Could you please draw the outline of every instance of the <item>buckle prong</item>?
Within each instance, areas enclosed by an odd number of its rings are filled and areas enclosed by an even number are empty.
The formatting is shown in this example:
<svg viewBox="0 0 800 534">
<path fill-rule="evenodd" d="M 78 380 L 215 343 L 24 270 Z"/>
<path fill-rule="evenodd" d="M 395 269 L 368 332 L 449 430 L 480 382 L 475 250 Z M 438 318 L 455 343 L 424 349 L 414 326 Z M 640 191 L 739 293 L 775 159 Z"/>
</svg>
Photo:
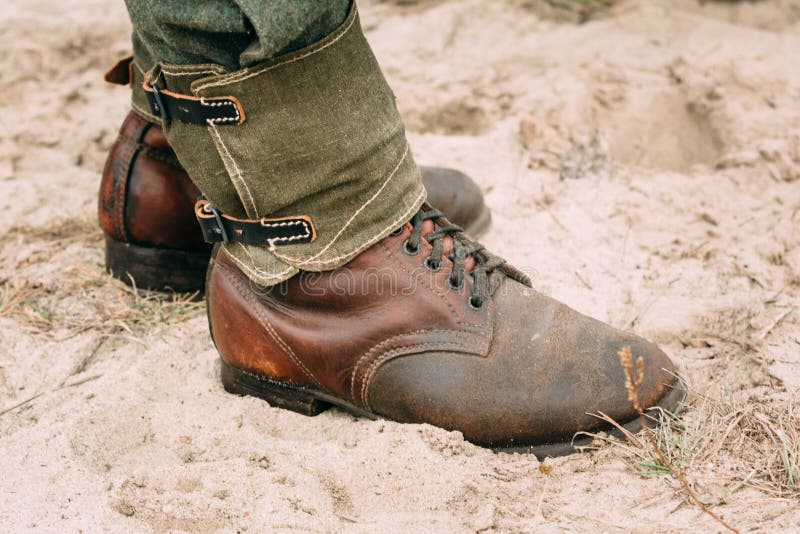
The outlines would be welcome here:
<svg viewBox="0 0 800 534">
<path fill-rule="evenodd" d="M 224 243 L 229 243 L 229 237 L 223 223 L 222 217 L 220 213 L 212 203 L 208 202 L 202 209 L 208 213 L 212 213 L 214 216 L 218 227 L 214 229 L 215 233 L 220 234 Z"/>
<path fill-rule="evenodd" d="M 169 114 L 167 109 L 162 98 L 160 90 L 156 84 L 152 84 L 151 87 L 153 91 L 153 96 L 157 110 L 165 124 L 169 123 Z"/>
</svg>

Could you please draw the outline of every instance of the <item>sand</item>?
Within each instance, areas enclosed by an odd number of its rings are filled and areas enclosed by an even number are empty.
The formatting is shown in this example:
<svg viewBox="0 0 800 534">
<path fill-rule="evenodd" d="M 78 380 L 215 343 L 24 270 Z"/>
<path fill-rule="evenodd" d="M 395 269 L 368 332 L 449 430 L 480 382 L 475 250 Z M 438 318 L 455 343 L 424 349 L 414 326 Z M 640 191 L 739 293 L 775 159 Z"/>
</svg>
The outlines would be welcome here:
<svg viewBox="0 0 800 534">
<path fill-rule="evenodd" d="M 494 224 L 482 242 L 533 276 L 535 287 L 586 313 L 655 340 L 675 359 L 693 391 L 679 438 L 680 465 L 702 502 L 741 530 L 788 531 L 800 524 L 800 488 L 765 484 L 763 473 L 780 475 L 772 444 L 719 424 L 703 395 L 714 396 L 745 414 L 774 414 L 797 405 L 800 373 L 800 1 L 722 2 L 631 0 L 577 14 L 532 1 L 370 1 L 360 5 L 367 35 L 395 91 L 418 162 L 458 167 L 476 177 L 493 211 Z M 334 409 L 311 419 L 222 391 L 217 356 L 208 334 L 202 303 L 137 295 L 105 274 L 95 208 L 99 172 L 127 107 L 128 92 L 102 83 L 103 70 L 129 50 L 129 26 L 122 2 L 99 0 L 12 0 L 0 5 L 0 256 L 0 531 L 383 531 L 517 532 L 574 530 L 713 531 L 722 528 L 690 502 L 676 481 L 621 444 L 541 463 L 531 456 L 496 454 L 465 442 L 459 434 L 431 427 L 360 420 Z M 784 437 L 798 433 L 797 412 L 786 412 Z M 697 443 L 716 444 L 701 454 Z"/>
</svg>

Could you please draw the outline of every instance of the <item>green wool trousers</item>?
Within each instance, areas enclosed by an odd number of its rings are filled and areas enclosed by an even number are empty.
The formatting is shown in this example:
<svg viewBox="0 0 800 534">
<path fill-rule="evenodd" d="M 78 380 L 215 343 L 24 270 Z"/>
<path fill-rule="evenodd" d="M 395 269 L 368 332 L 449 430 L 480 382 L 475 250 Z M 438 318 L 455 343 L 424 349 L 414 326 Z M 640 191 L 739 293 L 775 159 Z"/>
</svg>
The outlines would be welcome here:
<svg viewBox="0 0 800 534">
<path fill-rule="evenodd" d="M 138 63 L 148 70 L 156 62 L 185 65 L 198 64 L 217 64 L 229 70 L 244 68 L 312 44 L 334 31 L 346 18 L 351 0 L 312 1 L 306 0 L 184 0 L 125 0 L 133 26 L 134 53 Z"/>
<path fill-rule="evenodd" d="M 314 239 L 310 242 L 242 244 L 233 239 L 225 245 L 240 268 L 258 285 L 274 285 L 302 271 L 325 271 L 340 267 L 407 221 L 421 206 L 426 196 L 392 93 L 363 34 L 355 3 L 348 0 L 322 2 L 277 0 L 125 0 L 133 26 L 134 57 L 132 105 L 135 111 L 152 121 L 162 123 L 170 145 L 203 194 L 225 215 L 258 220 L 270 225 L 289 217 L 305 217 L 313 223 Z M 147 98 L 152 89 L 211 106 L 223 102 L 237 103 L 236 120 L 199 122 L 161 118 Z"/>
</svg>

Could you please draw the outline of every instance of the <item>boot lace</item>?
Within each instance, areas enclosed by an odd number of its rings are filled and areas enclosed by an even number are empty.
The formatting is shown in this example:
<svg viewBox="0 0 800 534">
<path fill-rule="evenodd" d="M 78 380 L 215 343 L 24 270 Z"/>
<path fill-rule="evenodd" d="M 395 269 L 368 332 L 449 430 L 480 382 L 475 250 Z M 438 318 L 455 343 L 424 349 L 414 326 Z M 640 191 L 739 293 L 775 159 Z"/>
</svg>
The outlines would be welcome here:
<svg viewBox="0 0 800 534">
<path fill-rule="evenodd" d="M 432 271 L 438 271 L 443 266 L 445 238 L 450 235 L 454 246 L 447 257 L 454 266 L 447 280 L 450 287 L 457 290 L 463 288 L 467 273 L 473 277 L 473 283 L 469 303 L 475 309 L 481 308 L 488 296 L 493 295 L 504 275 L 530 287 L 531 283 L 528 277 L 510 265 L 503 259 L 487 251 L 484 246 L 468 237 L 459 226 L 451 223 L 444 217 L 442 212 L 426 205 L 410 220 L 413 230 L 404 246 L 406 253 L 413 255 L 420 251 L 424 221 L 431 220 L 434 224 L 434 231 L 423 236 L 432 246 L 432 252 L 423 260 L 426 267 Z M 473 258 L 475 265 L 469 273 L 466 272 L 466 262 L 469 257 Z"/>
</svg>

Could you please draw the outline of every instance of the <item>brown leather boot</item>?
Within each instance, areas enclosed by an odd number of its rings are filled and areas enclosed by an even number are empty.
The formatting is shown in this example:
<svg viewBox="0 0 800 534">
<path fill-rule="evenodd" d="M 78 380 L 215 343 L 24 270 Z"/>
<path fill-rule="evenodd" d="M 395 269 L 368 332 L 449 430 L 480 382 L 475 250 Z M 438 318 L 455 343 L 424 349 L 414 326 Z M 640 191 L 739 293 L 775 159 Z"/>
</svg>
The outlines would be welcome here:
<svg viewBox="0 0 800 534">
<path fill-rule="evenodd" d="M 205 242 L 194 215 L 194 204 L 200 194 L 168 144 L 162 128 L 131 112 L 123 122 L 118 139 L 111 149 L 103 172 L 99 197 L 99 218 L 106 240 L 106 268 L 114 276 L 127 283 L 143 289 L 185 291 L 202 290 L 211 249 Z M 466 175 L 453 169 L 422 167 L 422 175 L 430 203 L 439 207 L 471 235 L 478 235 L 488 228 L 491 218 L 479 187 Z"/>
<path fill-rule="evenodd" d="M 303 272 L 277 286 L 259 287 L 251 283 L 222 246 L 214 255 L 208 272 L 206 292 L 211 334 L 222 358 L 221 379 L 228 392 L 257 396 L 276 406 L 313 416 L 332 405 L 361 416 L 411 423 L 427 423 L 463 433 L 474 444 L 508 451 L 533 452 L 540 456 L 568 453 L 587 439 L 571 441 L 576 432 L 609 429 L 603 421 L 591 415 L 603 412 L 633 432 L 641 426 L 629 398 L 617 352 L 626 346 L 643 359 L 642 382 L 638 389 L 642 406 L 674 410 L 683 396 L 671 361 L 654 344 L 585 316 L 531 289 L 527 278 L 460 232 L 436 211 L 425 205 L 413 220 L 338 270 L 320 273 Z"/>
</svg>

